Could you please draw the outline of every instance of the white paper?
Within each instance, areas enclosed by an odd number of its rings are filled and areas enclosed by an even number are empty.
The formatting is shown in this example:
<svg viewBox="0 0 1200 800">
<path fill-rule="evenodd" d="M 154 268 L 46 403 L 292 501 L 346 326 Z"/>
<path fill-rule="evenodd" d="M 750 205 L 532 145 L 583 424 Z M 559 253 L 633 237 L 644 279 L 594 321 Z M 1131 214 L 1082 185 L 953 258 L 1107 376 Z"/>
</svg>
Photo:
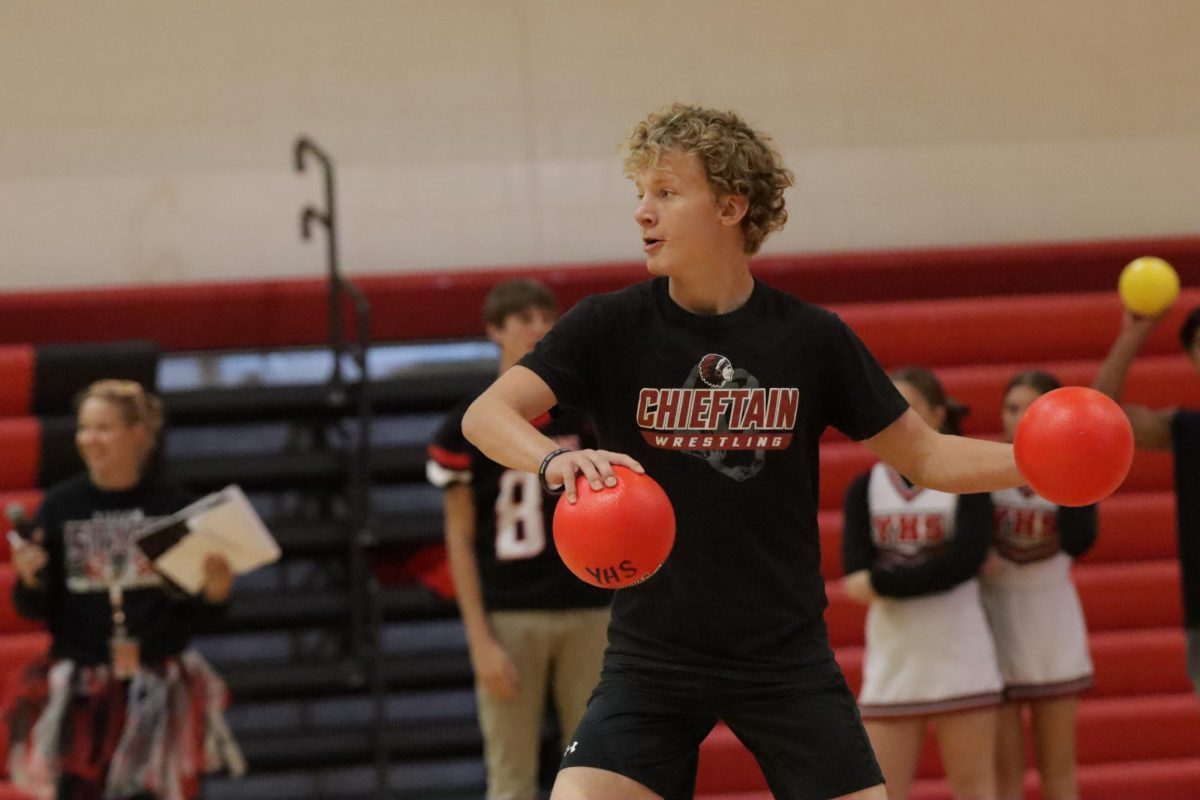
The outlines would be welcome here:
<svg viewBox="0 0 1200 800">
<path fill-rule="evenodd" d="M 242 574 L 278 560 L 281 554 L 280 548 L 240 488 L 236 486 L 229 486 L 190 505 L 145 531 L 146 536 L 185 519 L 189 531 L 177 543 L 154 560 L 154 566 L 176 584 L 193 594 L 201 591 L 204 583 L 203 564 L 209 554 L 220 554 L 228 560 L 235 574 Z"/>
</svg>

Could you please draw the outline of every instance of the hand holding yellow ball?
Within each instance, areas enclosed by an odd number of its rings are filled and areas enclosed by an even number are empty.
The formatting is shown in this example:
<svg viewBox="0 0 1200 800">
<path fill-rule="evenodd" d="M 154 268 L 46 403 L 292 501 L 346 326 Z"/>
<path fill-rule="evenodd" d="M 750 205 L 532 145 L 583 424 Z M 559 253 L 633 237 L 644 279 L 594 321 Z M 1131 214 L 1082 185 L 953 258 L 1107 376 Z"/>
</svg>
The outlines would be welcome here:
<svg viewBox="0 0 1200 800">
<path fill-rule="evenodd" d="M 1179 295 L 1180 285 L 1178 277 L 1172 266 L 1164 260 L 1153 256 L 1145 256 L 1132 261 L 1121 272 L 1118 284 L 1118 290 L 1125 307 L 1133 314 L 1143 317 L 1155 317 L 1166 311 Z"/>
</svg>

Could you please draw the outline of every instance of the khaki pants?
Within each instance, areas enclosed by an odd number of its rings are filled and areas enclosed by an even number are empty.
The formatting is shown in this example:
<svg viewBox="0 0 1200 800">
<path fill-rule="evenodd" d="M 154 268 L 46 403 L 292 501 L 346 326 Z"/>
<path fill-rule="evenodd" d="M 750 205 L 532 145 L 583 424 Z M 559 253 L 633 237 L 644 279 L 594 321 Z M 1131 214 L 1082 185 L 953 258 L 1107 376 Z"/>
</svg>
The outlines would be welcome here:
<svg viewBox="0 0 1200 800">
<path fill-rule="evenodd" d="M 488 781 L 487 800 L 533 800 L 537 797 L 538 757 L 547 686 L 552 691 L 563 737 L 570 737 L 580 721 L 589 698 L 599 679 L 610 613 L 608 608 L 571 610 L 499 611 L 488 615 L 494 631 L 516 666 L 520 694 L 512 701 L 497 700 L 475 685 L 479 719 L 483 735 Z"/>
</svg>

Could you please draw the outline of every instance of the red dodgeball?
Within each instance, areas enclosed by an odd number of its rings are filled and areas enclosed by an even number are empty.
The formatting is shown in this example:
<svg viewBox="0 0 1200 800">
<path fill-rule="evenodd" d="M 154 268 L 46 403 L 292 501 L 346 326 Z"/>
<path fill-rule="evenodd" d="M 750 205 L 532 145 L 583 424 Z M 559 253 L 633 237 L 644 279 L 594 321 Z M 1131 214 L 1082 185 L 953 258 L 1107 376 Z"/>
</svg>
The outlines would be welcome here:
<svg viewBox="0 0 1200 800">
<path fill-rule="evenodd" d="M 1031 488 L 1044 498 L 1061 506 L 1082 506 L 1098 502 L 1113 493 L 1126 477 L 1133 459 L 1134 437 L 1130 423 L 1119 405 L 1103 393 L 1084 387 L 1065 387 L 1044 394 L 1030 405 L 1018 424 L 1014 439 L 1014 451 L 1018 468 Z"/>
<path fill-rule="evenodd" d="M 593 492 L 583 476 L 576 477 L 577 502 L 571 505 L 564 496 L 558 501 L 553 520 L 553 535 L 558 552 L 565 565 L 581 580 L 602 588 L 617 589 L 634 585 L 651 577 L 662 565 L 672 549 L 675 536 L 675 515 L 669 499 L 659 484 L 648 476 L 621 466 L 613 466 L 618 482 L 616 486 Z"/>
</svg>

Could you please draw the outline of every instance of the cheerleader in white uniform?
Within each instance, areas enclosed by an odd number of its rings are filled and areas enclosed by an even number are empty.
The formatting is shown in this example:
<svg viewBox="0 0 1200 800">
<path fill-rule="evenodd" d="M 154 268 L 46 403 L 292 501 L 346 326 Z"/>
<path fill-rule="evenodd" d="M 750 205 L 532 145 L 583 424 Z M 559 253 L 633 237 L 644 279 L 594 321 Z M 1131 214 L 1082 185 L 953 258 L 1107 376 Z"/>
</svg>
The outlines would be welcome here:
<svg viewBox="0 0 1200 800">
<path fill-rule="evenodd" d="M 1079 694 L 1091 686 L 1093 672 L 1081 604 L 1070 576 L 1071 560 L 1084 554 L 1094 543 L 1097 530 L 1097 507 L 1060 508 L 1024 487 L 991 494 L 995 510 L 994 550 L 982 580 L 984 606 L 996 643 L 1000 668 L 1005 681 L 1006 705 L 1001 709 L 997 741 L 997 779 L 1000 800 L 1019 800 L 1023 797 L 1024 761 L 1022 706 L 1029 705 L 1035 754 L 1044 800 L 1076 800 L 1075 725 Z M 1028 406 L 1041 395 L 1060 386 L 1058 380 L 1045 372 L 1031 371 L 1018 374 L 1008 383 L 1003 400 L 1002 417 L 1007 441 L 1012 441 L 1016 426 Z"/>
<path fill-rule="evenodd" d="M 885 778 L 889 800 L 904 800 L 909 794 L 927 729 L 933 723 L 947 776 L 956 797 L 966 800 L 994 800 L 996 708 L 1001 704 L 1003 685 L 992 640 L 981 604 L 978 572 L 986 559 L 991 537 L 991 506 L 987 494 L 955 495 L 916 487 L 885 464 L 878 464 L 852 484 L 846 496 L 843 542 L 844 585 L 851 598 L 868 604 L 864 680 L 858 703 Z M 962 409 L 948 401 L 940 382 L 927 369 L 909 368 L 891 375 L 898 389 L 931 427 L 956 434 Z"/>
</svg>

